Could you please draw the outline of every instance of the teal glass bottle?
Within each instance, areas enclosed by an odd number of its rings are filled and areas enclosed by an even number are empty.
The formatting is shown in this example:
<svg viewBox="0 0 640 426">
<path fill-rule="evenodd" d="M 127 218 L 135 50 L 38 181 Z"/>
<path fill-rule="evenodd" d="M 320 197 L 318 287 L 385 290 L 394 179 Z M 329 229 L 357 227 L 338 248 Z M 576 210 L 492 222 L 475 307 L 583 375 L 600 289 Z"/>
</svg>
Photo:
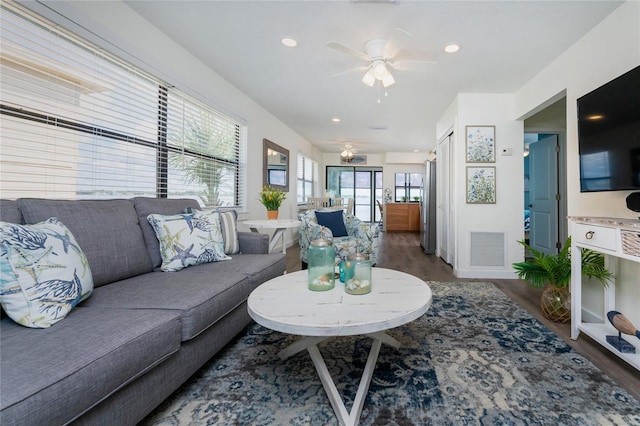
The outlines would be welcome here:
<svg viewBox="0 0 640 426">
<path fill-rule="evenodd" d="M 308 288 L 313 291 L 324 291 L 333 289 L 335 285 L 335 248 L 331 240 L 319 239 L 311 241 L 308 253 Z"/>
<path fill-rule="evenodd" d="M 347 271 L 345 271 L 345 292 L 349 294 L 360 295 L 370 293 L 372 288 L 372 270 L 371 263 L 367 255 L 360 253 L 355 253 L 347 257 L 346 265 Z"/>
</svg>

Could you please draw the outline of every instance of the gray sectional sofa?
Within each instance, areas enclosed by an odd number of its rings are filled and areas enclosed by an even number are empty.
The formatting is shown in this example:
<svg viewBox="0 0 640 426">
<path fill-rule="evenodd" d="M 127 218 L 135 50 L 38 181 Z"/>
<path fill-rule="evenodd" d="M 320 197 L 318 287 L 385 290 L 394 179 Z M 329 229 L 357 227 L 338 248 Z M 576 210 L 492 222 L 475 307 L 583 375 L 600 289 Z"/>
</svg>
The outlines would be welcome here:
<svg viewBox="0 0 640 426">
<path fill-rule="evenodd" d="M 55 216 L 66 225 L 73 234 L 89 262 L 94 282 L 93 294 L 73 309 L 67 317 L 49 328 L 39 329 L 23 327 L 4 315 L 0 323 L 0 425 L 51 425 L 67 423 L 117 425 L 135 424 L 140 421 L 251 322 L 246 307 L 246 300 L 251 291 L 263 282 L 284 273 L 286 261 L 282 253 L 268 254 L 268 235 L 239 232 L 240 254 L 233 254 L 231 260 L 190 266 L 177 272 L 163 272 L 158 269 L 161 262 L 158 241 L 146 217 L 150 214 L 179 214 L 189 207 L 198 209 L 197 202 L 187 199 L 134 198 L 125 200 L 68 201 L 37 199 L 4 200 L 0 202 L 0 221 L 31 225 Z"/>
</svg>

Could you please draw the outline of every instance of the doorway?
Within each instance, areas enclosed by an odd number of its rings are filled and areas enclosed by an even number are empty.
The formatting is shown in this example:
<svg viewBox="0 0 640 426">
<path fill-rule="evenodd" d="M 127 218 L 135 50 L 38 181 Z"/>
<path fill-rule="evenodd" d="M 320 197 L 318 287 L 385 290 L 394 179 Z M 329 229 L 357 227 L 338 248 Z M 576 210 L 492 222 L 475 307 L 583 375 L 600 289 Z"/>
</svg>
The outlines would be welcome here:
<svg viewBox="0 0 640 426">
<path fill-rule="evenodd" d="M 526 133 L 525 138 L 525 155 L 524 159 L 525 181 L 525 239 L 532 248 L 548 254 L 554 254 L 558 252 L 560 239 L 559 230 L 560 192 L 558 174 L 560 145 L 559 147 L 559 134 L 538 134 Z"/>
<path fill-rule="evenodd" d="M 565 141 L 566 121 L 566 107 L 565 98 L 563 98 L 525 120 L 524 155 L 524 230 L 525 240 L 535 249 L 548 254 L 557 254 L 568 234 L 567 223 L 563 218 L 567 216 L 566 199 Z"/>
</svg>

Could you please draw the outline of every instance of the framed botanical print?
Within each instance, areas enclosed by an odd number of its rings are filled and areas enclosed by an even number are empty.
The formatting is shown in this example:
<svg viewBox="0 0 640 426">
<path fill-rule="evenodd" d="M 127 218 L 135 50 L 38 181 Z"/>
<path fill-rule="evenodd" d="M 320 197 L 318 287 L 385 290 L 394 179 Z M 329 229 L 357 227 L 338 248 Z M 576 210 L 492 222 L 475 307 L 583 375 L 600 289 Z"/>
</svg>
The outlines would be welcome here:
<svg viewBox="0 0 640 426">
<path fill-rule="evenodd" d="M 466 162 L 471 163 L 491 163 L 495 162 L 496 149 L 495 144 L 495 126 L 466 126 L 465 130 L 466 142 Z"/>
<path fill-rule="evenodd" d="M 496 204 L 496 168 L 493 166 L 482 167 L 484 166 L 467 166 L 466 171 L 466 202 L 469 204 Z"/>
</svg>

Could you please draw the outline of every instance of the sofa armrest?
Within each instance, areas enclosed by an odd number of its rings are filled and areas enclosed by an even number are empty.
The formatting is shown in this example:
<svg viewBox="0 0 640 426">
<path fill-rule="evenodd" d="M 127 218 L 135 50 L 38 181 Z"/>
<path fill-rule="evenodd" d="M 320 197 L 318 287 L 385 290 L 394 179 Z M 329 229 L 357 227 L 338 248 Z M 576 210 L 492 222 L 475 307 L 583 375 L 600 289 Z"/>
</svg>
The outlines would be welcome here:
<svg viewBox="0 0 640 426">
<path fill-rule="evenodd" d="M 269 254 L 269 236 L 268 234 L 252 232 L 243 232 L 238 232 L 238 236 L 240 252 L 246 254 Z"/>
</svg>

